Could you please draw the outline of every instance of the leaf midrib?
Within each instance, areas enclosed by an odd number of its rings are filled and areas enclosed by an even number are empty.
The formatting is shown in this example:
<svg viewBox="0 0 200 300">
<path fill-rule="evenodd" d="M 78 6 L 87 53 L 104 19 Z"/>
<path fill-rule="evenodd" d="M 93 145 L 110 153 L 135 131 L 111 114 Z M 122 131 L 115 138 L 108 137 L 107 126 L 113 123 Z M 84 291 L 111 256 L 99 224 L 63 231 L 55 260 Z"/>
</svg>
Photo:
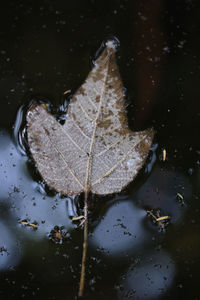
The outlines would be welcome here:
<svg viewBox="0 0 200 300">
<path fill-rule="evenodd" d="M 60 150 L 59 152 L 59 150 L 54 142 L 50 137 L 51 136 L 47 136 L 47 138 L 48 138 L 50 142 L 53 146 L 64 162 L 75 179 L 84 190 L 84 185 L 82 183 L 79 178 L 73 170 L 69 163 L 65 157 L 62 153 Z"/>
<path fill-rule="evenodd" d="M 107 66 L 106 73 L 104 79 L 103 85 L 101 91 L 99 105 L 96 118 L 94 122 L 94 126 L 91 141 L 89 151 L 88 159 L 87 164 L 86 175 L 85 184 L 85 188 L 84 190 L 87 195 L 91 189 L 90 181 L 92 165 L 93 155 L 92 155 L 94 147 L 95 142 L 96 132 L 98 125 L 98 121 L 100 114 L 102 105 L 103 97 L 103 96 L 105 92 L 105 87 L 109 68 L 110 60 L 107 60 Z"/>
</svg>

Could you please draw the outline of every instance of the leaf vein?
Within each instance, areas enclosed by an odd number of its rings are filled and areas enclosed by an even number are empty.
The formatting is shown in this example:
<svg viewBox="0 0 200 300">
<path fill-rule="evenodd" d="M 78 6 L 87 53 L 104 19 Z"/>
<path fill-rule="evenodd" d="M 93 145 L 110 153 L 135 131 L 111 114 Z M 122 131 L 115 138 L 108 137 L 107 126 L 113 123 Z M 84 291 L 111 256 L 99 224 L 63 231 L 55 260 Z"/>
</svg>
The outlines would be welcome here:
<svg viewBox="0 0 200 300">
<path fill-rule="evenodd" d="M 68 133 L 64 130 L 62 126 L 61 127 L 62 132 L 63 130 L 64 135 L 68 137 L 75 146 L 82 152 L 86 155 L 87 153 L 76 143 Z"/>
<path fill-rule="evenodd" d="M 97 107 L 89 95 L 87 95 L 88 98 L 90 102 L 97 112 L 98 108 Z"/>
<path fill-rule="evenodd" d="M 89 152 L 88 162 L 87 167 L 86 176 L 85 187 L 86 191 L 90 189 L 91 189 L 90 183 L 90 179 L 92 164 L 92 158 L 93 160 L 92 154 L 94 146 L 96 133 L 98 123 L 97 121 L 100 115 L 102 104 L 103 99 L 103 95 L 105 91 L 106 80 L 107 78 L 109 66 L 109 60 L 107 63 L 107 67 L 106 72 L 103 83 L 101 90 L 100 97 L 99 105 L 96 117 L 94 126 L 93 133 L 91 140 Z"/>
<path fill-rule="evenodd" d="M 79 106 L 85 115 L 86 118 L 91 122 L 95 121 L 91 118 L 83 107 L 81 103 L 80 102 L 79 100 Z"/>
<path fill-rule="evenodd" d="M 75 179 L 81 186 L 84 190 L 84 185 L 82 183 L 79 179 L 75 172 L 73 170 L 69 163 L 66 159 L 62 153 L 57 147 L 53 140 L 48 136 L 48 138 L 53 146 L 54 146 L 55 149 L 62 159 L 68 168 L 71 173 Z"/>
<path fill-rule="evenodd" d="M 123 157 L 123 158 L 116 163 L 113 167 L 97 180 L 93 183 L 92 187 L 93 187 L 98 184 L 105 178 L 111 174 L 121 163 L 125 161 L 128 156 L 133 150 L 132 147 Z M 141 139 L 134 147 L 135 148 L 140 142 L 141 144 Z M 147 137 L 145 136 L 142 140 L 143 140 Z"/>
<path fill-rule="evenodd" d="M 90 140 L 91 138 L 85 134 L 81 127 L 80 127 L 73 117 L 72 118 L 73 122 L 75 125 L 79 130 L 82 135 L 86 138 Z"/>
</svg>

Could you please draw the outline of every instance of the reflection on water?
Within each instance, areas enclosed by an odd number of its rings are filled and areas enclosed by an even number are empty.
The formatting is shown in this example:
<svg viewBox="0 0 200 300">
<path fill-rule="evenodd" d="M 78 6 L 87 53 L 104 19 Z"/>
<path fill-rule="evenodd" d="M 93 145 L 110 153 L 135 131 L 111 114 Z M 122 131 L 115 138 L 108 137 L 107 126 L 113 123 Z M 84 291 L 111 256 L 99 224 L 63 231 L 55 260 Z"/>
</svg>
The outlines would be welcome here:
<svg viewBox="0 0 200 300">
<path fill-rule="evenodd" d="M 123 273 L 123 278 L 121 281 L 121 285 L 124 289 L 123 293 L 120 289 L 118 295 L 120 300 L 131 299 L 158 299 L 160 296 L 165 294 L 165 293 L 172 284 L 175 276 L 175 266 L 173 261 L 170 257 L 168 253 L 161 251 L 156 253 L 151 251 L 147 251 L 144 256 L 140 258 L 135 265 L 130 266 L 130 267 L 124 275 Z"/>
<path fill-rule="evenodd" d="M 14 267 L 19 264 L 20 261 L 21 251 L 20 247 L 16 239 L 16 236 L 8 229 L 9 224 L 6 225 L 6 223 L 0 222 L 0 267 L 0 271 L 3 271 L 7 269 L 12 271 Z"/>
<path fill-rule="evenodd" d="M 135 201 L 144 207 L 152 209 L 157 208 L 161 209 L 162 214 L 170 216 L 170 222 L 173 223 L 179 222 L 181 218 L 186 210 L 188 204 L 192 195 L 192 188 L 191 183 L 188 177 L 182 172 L 172 170 L 166 166 L 161 167 L 157 164 L 152 171 L 151 175 L 145 183 L 144 183 L 142 188 L 138 190 L 134 196 Z M 182 204 L 179 200 L 180 200 L 177 194 L 180 194 L 183 198 Z"/>
<path fill-rule="evenodd" d="M 146 215 L 145 211 L 136 207 L 131 201 L 123 201 L 113 204 L 95 229 L 92 237 L 91 241 L 94 247 L 102 247 L 105 253 L 109 253 L 109 255 L 114 256 L 118 259 L 123 257 L 128 253 L 132 253 L 132 254 L 140 248 L 145 246 L 145 244 L 149 242 L 150 236 L 147 230 L 144 229 L 143 222 Z"/>
<path fill-rule="evenodd" d="M 160 168 L 157 163 L 152 170 L 152 166 L 155 161 L 155 148 L 152 155 L 154 159 L 149 162 L 151 171 L 151 175 L 138 190 L 128 196 L 117 196 L 95 228 L 91 233 L 89 239 L 89 250 L 101 249 L 101 261 L 108 257 L 112 261 L 117 260 L 123 267 L 123 260 L 127 269 L 122 268 L 118 275 L 121 279 L 120 285 L 124 288 L 116 291 L 118 299 L 134 298 L 134 296 L 149 299 L 154 299 L 166 292 L 174 280 L 175 266 L 166 250 L 157 252 L 154 242 L 160 235 L 158 225 L 152 224 L 148 218 L 146 209 L 159 208 L 163 214 L 168 214 L 171 218 L 172 223 L 176 224 L 181 218 L 187 207 L 180 205 L 176 198 L 176 193 L 181 193 L 186 203 L 191 195 L 191 185 L 183 173 Z M 1 194 L 0 201 L 2 221 L 0 225 L 1 230 L 0 247 L 0 271 L 11 270 L 24 260 L 24 252 L 27 257 L 31 256 L 31 267 L 35 264 L 37 271 L 40 254 L 45 258 L 44 253 L 49 257 L 56 255 L 48 251 L 47 237 L 55 244 L 60 244 L 60 235 L 64 237 L 63 242 L 66 249 L 58 264 L 63 269 L 64 279 L 69 280 L 72 269 L 75 279 L 80 268 L 81 250 L 81 243 L 79 231 L 72 223 L 69 217 L 76 213 L 73 200 L 67 199 L 60 199 L 59 195 L 52 196 L 47 195 L 42 185 L 35 181 L 32 177 L 27 166 L 28 159 L 24 151 L 18 151 L 23 145 L 23 139 L 19 132 L 23 118 L 21 109 L 18 115 L 18 124 L 15 128 L 15 135 L 19 140 L 17 149 L 7 133 L 2 131 L 0 135 L 0 155 L 1 159 L 0 172 L 0 186 Z M 38 254 L 33 252 L 28 241 L 41 242 Z M 20 219 L 37 224 L 37 230 L 19 224 Z M 49 271 L 52 265 L 46 264 L 43 270 L 42 279 Z M 69 260 L 68 269 L 64 267 L 66 263 L 66 256 Z M 56 280 L 53 274 L 47 281 Z M 132 266 L 132 261 L 136 258 L 137 263 Z M 69 238 L 72 233 L 73 237 L 70 242 Z M 71 256 L 68 251 L 74 252 Z M 60 249 L 55 251 L 60 254 Z"/>
</svg>

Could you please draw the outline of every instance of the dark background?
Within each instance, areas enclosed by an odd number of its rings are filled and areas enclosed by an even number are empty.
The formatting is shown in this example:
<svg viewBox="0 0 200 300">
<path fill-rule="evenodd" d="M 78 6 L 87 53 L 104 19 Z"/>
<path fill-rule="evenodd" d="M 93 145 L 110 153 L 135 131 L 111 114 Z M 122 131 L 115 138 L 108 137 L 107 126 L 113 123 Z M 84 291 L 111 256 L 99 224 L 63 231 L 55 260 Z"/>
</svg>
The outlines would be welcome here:
<svg viewBox="0 0 200 300">
<path fill-rule="evenodd" d="M 127 192 L 126 199 L 130 199 L 141 208 L 158 208 L 165 214 L 172 216 L 172 222 L 161 236 L 158 227 L 149 224 L 152 238 L 156 235 L 155 249 L 160 245 L 169 251 L 178 269 L 172 285 L 159 296 L 145 295 L 137 299 L 199 299 L 198 275 L 199 271 L 199 201 L 200 155 L 199 132 L 200 104 L 200 29 L 199 24 L 200 2 L 191 0 L 111 1 L 74 1 L 10 1 L 1 4 L 0 15 L 0 123 L 1 129 L 12 137 L 14 124 L 17 112 L 21 105 L 26 104 L 32 99 L 43 97 L 55 106 L 61 105 L 64 99 L 63 92 L 69 89 L 75 91 L 81 84 L 91 68 L 96 52 L 108 38 L 117 38 L 120 44 L 117 54 L 117 60 L 127 96 L 127 108 L 130 128 L 140 130 L 152 125 L 156 130 L 157 160 L 152 173 L 138 191 L 131 187 Z M 74 281 L 72 275 L 65 288 L 65 272 L 60 280 L 52 277 L 49 281 L 42 277 L 38 279 L 38 274 L 43 272 L 38 259 L 35 268 L 30 263 L 31 255 L 26 254 L 21 263 L 12 271 L 2 271 L 0 290 L 1 299 L 18 298 L 31 299 L 74 299 L 78 283 L 81 252 L 82 232 L 73 232 L 69 245 L 76 275 Z M 92 267 L 89 269 L 88 282 L 96 274 L 95 283 L 86 288 L 86 298 L 91 299 L 125 299 L 116 287 L 126 267 L 132 263 L 135 256 L 129 253 L 129 260 L 118 268 L 109 256 L 105 259 L 102 254 L 102 266 L 98 267 L 90 261 Z M 58 247 L 43 238 L 38 248 L 42 248 L 44 242 L 49 258 L 48 267 L 45 274 L 51 273 L 63 265 L 62 257 L 65 244 Z M 186 203 L 181 221 L 177 221 L 181 208 L 177 208 L 177 198 L 172 199 L 176 204 L 176 213 L 172 202 L 164 203 L 161 196 L 153 189 L 165 189 L 166 193 L 173 190 L 174 195 L 181 190 L 175 187 L 180 186 Z M 5 196 L 1 196 L 2 219 L 9 213 L 9 206 L 5 209 Z M 160 159 L 164 147 L 167 151 L 167 160 L 165 165 Z M 22 243 L 29 243 L 37 249 L 33 238 Z M 56 263 L 53 258 L 56 251 L 61 251 L 62 255 L 56 257 Z M 73 247 L 80 247 L 79 253 L 74 256 Z M 28 284 L 29 273 L 34 274 L 34 279 Z M 133 295 L 127 293 L 125 284 L 124 294 L 132 299 Z M 94 248 L 90 251 L 94 257 L 98 257 Z M 0 160 L 4 164 L 4 156 Z M 167 174 L 164 182 L 163 174 Z M 102 206 L 102 211 L 107 210 Z M 21 217 L 16 214 L 16 219 Z"/>
</svg>

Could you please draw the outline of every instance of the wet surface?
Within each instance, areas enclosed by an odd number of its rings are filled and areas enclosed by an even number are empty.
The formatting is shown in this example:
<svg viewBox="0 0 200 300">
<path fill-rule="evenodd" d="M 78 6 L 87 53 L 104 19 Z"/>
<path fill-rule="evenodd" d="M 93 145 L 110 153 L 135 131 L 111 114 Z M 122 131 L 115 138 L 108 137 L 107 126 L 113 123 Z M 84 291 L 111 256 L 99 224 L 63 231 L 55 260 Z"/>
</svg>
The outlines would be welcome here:
<svg viewBox="0 0 200 300">
<path fill-rule="evenodd" d="M 0 242 L 0 298 L 5 299 L 76 299 L 79 280 L 83 233 L 82 229 L 72 222 L 71 217 L 77 215 L 77 199 L 64 198 L 47 189 L 35 169 L 27 149 L 24 126 L 24 114 L 31 100 L 50 102 L 53 113 L 57 115 L 62 123 L 69 96 L 62 94 L 68 90 L 76 91 L 91 68 L 91 63 L 101 43 L 111 36 L 115 36 L 121 41 L 117 57 L 127 96 L 127 108 L 130 126 L 133 130 L 143 129 L 153 126 L 156 131 L 155 145 L 145 167 L 141 172 L 135 182 L 131 183 L 125 191 L 112 197 L 94 199 L 89 224 L 89 240 L 85 295 L 85 299 L 199 299 L 198 283 L 200 242 L 199 235 L 199 212 L 200 146 L 198 136 L 200 112 L 199 98 L 200 94 L 198 79 L 200 74 L 199 66 L 198 15 L 199 3 L 194 1 L 176 1 L 170 4 L 167 0 L 148 4 L 144 1 L 112 1 L 108 2 L 80 1 L 54 3 L 47 1 L 41 5 L 21 2 L 17 5 L 11 1 L 1 10 L 0 51 L 0 104 Z M 160 216 L 168 216 L 160 223 L 154 219 Z M 166 159 L 162 156 L 165 148 Z"/>
</svg>

